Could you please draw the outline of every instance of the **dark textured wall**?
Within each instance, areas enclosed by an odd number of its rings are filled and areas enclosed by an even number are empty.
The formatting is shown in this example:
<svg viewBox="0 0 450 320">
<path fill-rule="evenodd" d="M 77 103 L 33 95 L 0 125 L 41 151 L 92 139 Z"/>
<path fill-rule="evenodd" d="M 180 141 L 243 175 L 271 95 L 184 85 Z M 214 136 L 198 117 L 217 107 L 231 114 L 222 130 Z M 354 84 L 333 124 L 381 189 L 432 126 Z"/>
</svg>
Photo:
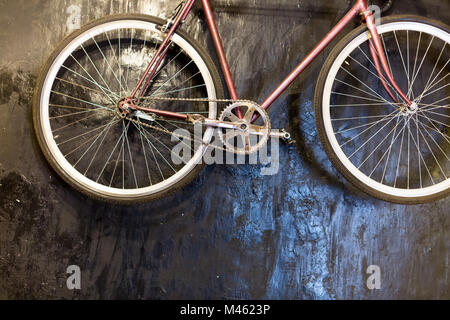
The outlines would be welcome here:
<svg viewBox="0 0 450 320">
<path fill-rule="evenodd" d="M 281 170 L 277 176 L 261 176 L 259 166 L 210 166 L 188 187 L 172 196 L 153 203 L 132 207 L 117 207 L 87 199 L 70 188 L 58 178 L 45 162 L 35 140 L 31 125 L 31 97 L 37 74 L 53 47 L 69 32 L 66 22 L 70 5 L 80 5 L 83 24 L 93 19 L 117 12 L 143 12 L 165 17 L 176 4 L 177 0 L 69 0 L 0 0 L 0 188 L 0 298 L 141 298 L 152 299 L 195 298 L 310 299 L 449 298 L 450 199 L 419 206 L 395 205 L 376 200 L 356 190 L 333 169 L 321 148 L 314 128 L 312 98 L 316 78 L 329 47 L 277 102 L 272 112 L 274 127 L 286 127 L 294 134 L 297 144 L 293 147 L 281 146 Z M 313 46 L 342 17 L 350 1 L 280 0 L 249 1 L 224 0 L 214 2 L 217 20 L 239 93 L 245 98 L 261 101 Z M 397 0 L 392 13 L 416 13 L 449 22 L 450 1 L 419 0 L 415 1 Z M 74 263 L 82 268 L 82 291 L 72 292 L 66 289 L 66 267 Z M 382 268 L 382 290 L 369 291 L 366 287 L 366 267 L 374 263 Z M 211 48 L 201 14 L 190 16 L 188 29 Z"/>
</svg>

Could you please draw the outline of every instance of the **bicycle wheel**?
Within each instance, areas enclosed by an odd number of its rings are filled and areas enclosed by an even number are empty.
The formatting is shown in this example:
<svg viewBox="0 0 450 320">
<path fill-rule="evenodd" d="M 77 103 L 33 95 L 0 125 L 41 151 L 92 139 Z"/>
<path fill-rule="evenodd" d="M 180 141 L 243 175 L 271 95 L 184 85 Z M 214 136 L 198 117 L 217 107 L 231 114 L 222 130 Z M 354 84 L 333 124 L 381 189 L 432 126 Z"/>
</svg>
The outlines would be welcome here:
<svg viewBox="0 0 450 320">
<path fill-rule="evenodd" d="M 411 204 L 434 200 L 448 195 L 450 187 L 450 109 L 449 105 L 450 91 L 450 52 L 449 48 L 450 38 L 449 28 L 441 23 L 415 16 L 394 16 L 383 19 L 378 28 L 390 69 L 397 83 L 410 99 L 418 104 L 417 111 L 410 111 L 393 102 L 382 86 L 371 58 L 369 47 L 369 35 L 365 26 L 358 28 L 341 40 L 333 50 L 323 68 L 317 84 L 315 98 L 315 111 L 318 134 L 326 152 L 334 166 L 350 181 L 360 189 L 375 197 L 391 202 Z"/>
<path fill-rule="evenodd" d="M 48 60 L 38 80 L 34 101 L 34 124 L 39 144 L 48 161 L 58 174 L 73 187 L 93 198 L 119 203 L 132 203 L 156 199 L 190 182 L 202 167 L 200 163 L 206 147 L 197 141 L 210 143 L 214 131 L 210 128 L 197 131 L 197 140 L 194 136 L 195 128 L 186 122 L 137 113 L 124 119 L 118 116 L 118 104 L 121 99 L 129 96 L 163 39 L 163 34 L 157 29 L 166 23 L 162 20 L 151 16 L 133 14 L 106 17 L 89 24 L 63 41 Z M 217 102 L 183 102 L 172 100 L 183 98 L 214 99 L 223 97 L 223 90 L 219 75 L 210 57 L 190 36 L 180 31 L 174 35 L 165 59 L 153 78 L 142 102 L 144 106 L 173 112 L 202 114 L 214 120 L 217 116 Z M 182 144 L 188 148 L 190 155 L 172 152 L 176 146 Z M 167 102 L 144 100 L 150 98 L 168 98 Z M 177 130 L 182 130 L 181 137 L 168 134 Z"/>
</svg>

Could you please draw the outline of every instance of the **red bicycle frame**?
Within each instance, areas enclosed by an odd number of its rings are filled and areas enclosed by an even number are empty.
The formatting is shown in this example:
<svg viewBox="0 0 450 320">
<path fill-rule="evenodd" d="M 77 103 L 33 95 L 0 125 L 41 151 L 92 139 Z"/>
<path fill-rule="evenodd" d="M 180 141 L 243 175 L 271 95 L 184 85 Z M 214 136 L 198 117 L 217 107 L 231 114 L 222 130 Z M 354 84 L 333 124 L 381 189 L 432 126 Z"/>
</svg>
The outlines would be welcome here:
<svg viewBox="0 0 450 320">
<path fill-rule="evenodd" d="M 412 103 L 400 89 L 393 78 L 390 72 L 383 48 L 375 23 L 372 13 L 369 9 L 365 0 L 356 0 L 355 4 L 350 10 L 328 34 L 324 38 L 261 104 L 261 108 L 268 109 L 272 104 L 323 50 L 342 30 L 353 18 L 359 14 L 364 18 L 368 27 L 371 37 L 369 44 L 371 55 L 382 85 L 392 99 L 396 102 L 398 101 L 384 80 L 383 74 L 383 70 L 391 86 L 403 101 L 408 108 Z M 187 120 L 187 115 L 174 112 L 171 112 L 149 108 L 143 108 L 132 104 L 133 99 L 137 96 L 138 92 L 143 95 L 160 64 L 163 60 L 168 50 L 171 38 L 177 29 L 185 20 L 192 8 L 196 0 L 187 0 L 174 20 L 167 23 L 169 28 L 163 41 L 138 83 L 132 94 L 127 100 L 134 108 L 142 111 L 151 112 L 157 115 Z M 217 54 L 224 77 L 228 91 L 232 100 L 238 100 L 238 97 L 221 41 L 213 15 L 209 0 L 201 0 L 207 22 Z"/>
</svg>

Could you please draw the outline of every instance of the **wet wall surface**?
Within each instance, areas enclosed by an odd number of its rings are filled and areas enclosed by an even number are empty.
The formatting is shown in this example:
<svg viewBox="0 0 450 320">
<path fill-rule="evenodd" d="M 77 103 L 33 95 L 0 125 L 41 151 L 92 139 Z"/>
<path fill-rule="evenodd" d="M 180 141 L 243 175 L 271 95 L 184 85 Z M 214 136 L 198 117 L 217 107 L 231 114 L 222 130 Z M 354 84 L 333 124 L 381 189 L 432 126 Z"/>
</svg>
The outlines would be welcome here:
<svg viewBox="0 0 450 320">
<path fill-rule="evenodd" d="M 81 9 L 81 24 L 112 13 L 139 12 L 167 17 L 178 1 L 171 0 L 137 1 L 113 0 L 0 0 L 0 211 L 0 298 L 51 299 L 248 299 L 361 299 L 450 298 L 449 270 L 450 229 L 449 198 L 427 205 L 407 206 L 385 203 L 361 193 L 344 180 L 332 167 L 321 147 L 315 131 L 312 100 L 316 78 L 329 50 L 322 54 L 276 103 L 272 112 L 274 127 L 285 127 L 293 132 L 297 145 L 280 147 L 281 168 L 276 176 L 261 176 L 259 166 L 216 165 L 207 167 L 191 185 L 171 196 L 145 205 L 121 207 L 90 200 L 73 190 L 54 174 L 43 158 L 33 134 L 31 122 L 32 93 L 39 70 L 54 47 L 74 26 L 70 19 L 74 5 Z M 276 0 L 243 1 L 214 1 L 218 26 L 221 31 L 238 91 L 242 97 L 260 102 L 341 17 L 349 6 L 349 1 Z M 415 1 L 397 0 L 392 13 L 416 13 L 449 23 L 450 1 Z M 82 273 L 82 290 L 70 292 L 66 286 L 68 265 L 79 265 Z M 200 14 L 190 16 L 188 29 L 211 48 L 210 40 L 205 34 L 205 23 Z M 381 267 L 381 290 L 368 290 L 366 270 L 371 264 Z"/>
</svg>

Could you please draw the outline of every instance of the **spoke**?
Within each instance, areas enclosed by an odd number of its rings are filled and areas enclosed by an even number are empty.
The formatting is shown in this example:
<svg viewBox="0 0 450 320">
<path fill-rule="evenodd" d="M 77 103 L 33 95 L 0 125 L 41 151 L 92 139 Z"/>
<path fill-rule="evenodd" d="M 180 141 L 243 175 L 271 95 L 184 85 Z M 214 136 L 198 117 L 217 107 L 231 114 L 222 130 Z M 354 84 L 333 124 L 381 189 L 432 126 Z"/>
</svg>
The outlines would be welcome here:
<svg viewBox="0 0 450 320">
<path fill-rule="evenodd" d="M 126 77 L 126 83 L 125 81 L 127 89 L 129 91 L 128 81 L 129 79 L 129 74 L 130 64 L 129 62 L 127 66 Z M 131 34 L 131 38 L 129 50 L 129 56 L 133 55 L 132 54 L 133 38 L 134 37 L 132 31 Z"/>
<path fill-rule="evenodd" d="M 82 137 L 91 133 L 99 130 L 109 125 L 110 124 L 105 124 L 107 125 L 103 125 L 94 129 L 90 130 L 89 131 L 84 133 L 71 138 L 63 142 L 56 144 L 59 146 L 63 145 L 67 143 L 77 139 L 78 138 Z M 117 120 L 118 123 L 121 120 Z"/>
<path fill-rule="evenodd" d="M 70 155 L 78 150 L 98 137 L 102 132 L 99 133 L 93 136 L 78 146 L 76 148 L 65 154 L 64 155 L 65 159 L 66 158 Z M 107 124 L 89 132 L 82 135 L 86 135 L 95 131 L 98 130 L 102 129 L 110 125 L 109 123 Z M 73 138 L 68 141 L 66 141 L 63 143 L 58 144 L 58 146 L 66 143 L 75 139 L 77 138 Z M 117 120 L 116 123 L 111 124 L 113 125 L 117 124 L 117 123 L 121 120 Z"/>
<path fill-rule="evenodd" d="M 62 82 L 70 84 L 74 86 L 82 88 L 101 95 L 104 95 L 104 92 L 88 87 L 80 84 L 57 77 L 55 79 Z"/>
<path fill-rule="evenodd" d="M 105 84 L 109 91 L 112 91 L 108 85 L 104 78 L 91 58 L 87 52 L 82 44 L 80 46 L 84 52 L 91 64 L 93 66 L 97 73 L 100 77 L 104 84 Z"/>
<path fill-rule="evenodd" d="M 364 69 L 370 73 L 381 82 L 382 82 L 382 80 L 378 75 L 368 68 L 361 63 L 350 55 L 349 54 L 349 58 L 356 62 L 358 64 Z M 359 49 L 374 68 L 376 71 L 376 68 L 372 61 L 360 47 L 357 48 Z M 385 83 L 387 83 L 388 87 L 389 85 L 393 91 L 396 92 L 389 81 L 382 75 L 381 75 Z M 393 75 L 391 67 L 389 62 L 389 69 L 391 70 L 391 74 Z M 388 57 L 386 50 L 386 57 Z"/>
<path fill-rule="evenodd" d="M 420 104 L 419 102 L 419 105 L 426 106 L 432 106 L 441 107 L 443 106 L 437 105 L 436 104 L 446 100 L 450 98 L 450 96 L 448 96 L 446 97 L 441 99 L 433 102 L 429 104 Z M 449 106 L 448 104 L 443 107 Z"/>
<path fill-rule="evenodd" d="M 413 79 L 415 78 L 416 72 L 417 63 L 418 55 L 420 47 L 421 40 L 422 36 L 422 32 L 420 32 L 419 35 L 417 47 L 416 52 L 414 63 L 412 75 Z M 409 92 L 406 94 L 408 95 L 411 93 Z"/>
<path fill-rule="evenodd" d="M 185 83 L 189 81 L 201 73 L 199 72 L 196 73 L 196 74 L 185 80 L 181 83 L 172 89 L 173 90 L 177 89 L 183 85 Z M 204 99 L 208 100 L 208 98 L 206 98 Z M 161 88 L 160 86 L 159 88 Z M 209 101 L 205 101 L 207 102 Z"/>
<path fill-rule="evenodd" d="M 365 57 L 367 60 L 373 67 L 376 71 L 376 67 L 372 61 L 360 47 L 359 45 L 358 48 Z M 387 58 L 389 68 L 392 75 L 393 75 L 389 58 L 389 56 L 385 48 L 385 44 L 383 45 L 384 47 L 385 55 Z M 361 64 L 360 64 L 362 67 L 371 73 L 381 81 L 381 78 L 376 74 L 372 72 L 372 71 Z M 382 79 L 396 92 L 395 90 L 387 79 L 382 75 Z M 354 60 L 359 63 L 359 62 L 351 57 Z"/>
<path fill-rule="evenodd" d="M 108 91 L 109 91 L 110 94 L 115 96 L 116 98 L 120 98 L 120 96 L 104 87 L 99 84 L 94 80 L 94 81 L 85 77 L 79 73 L 63 65 L 62 64 L 62 68 L 63 68 L 74 74 L 79 77 L 93 84 L 98 87 L 107 98 L 111 100 L 112 99 L 110 95 L 105 92 Z M 113 99 L 112 101 L 114 101 Z"/>
<path fill-rule="evenodd" d="M 350 159 L 357 153 L 378 134 L 382 130 L 390 123 L 391 123 L 394 118 L 395 120 L 395 117 L 393 117 L 385 124 L 374 134 L 367 140 L 356 150 L 347 158 Z"/>
<path fill-rule="evenodd" d="M 425 131 L 434 143 L 439 149 L 448 161 L 450 162 L 450 158 L 448 157 L 446 153 L 440 146 L 433 137 L 428 131 L 429 130 L 426 130 L 424 125 L 420 122 L 416 122 L 416 121 L 417 120 L 413 119 L 416 123 L 416 125 L 420 124 L 422 126 L 423 130 L 424 131 Z M 444 175 L 445 177 L 445 174 Z"/>
<path fill-rule="evenodd" d="M 114 112 L 114 110 L 108 107 L 104 106 L 88 101 L 71 96 L 55 91 L 51 90 L 51 94 L 52 93 L 69 98 L 70 99 L 81 102 L 87 104 L 103 109 Z"/>
<path fill-rule="evenodd" d="M 421 188 L 423 187 L 422 174 L 421 163 L 420 158 L 421 160 L 420 147 L 419 132 L 419 128 L 416 124 L 416 128 L 417 146 L 416 144 L 417 150 L 418 159 L 419 173 L 420 186 Z M 416 113 L 415 115 L 416 119 L 416 123 L 418 123 L 418 114 Z M 411 133 L 408 134 L 411 135 Z"/>
<path fill-rule="evenodd" d="M 410 119 L 413 117 L 409 117 L 408 120 L 408 142 L 407 149 L 408 147 L 407 168 L 407 189 L 410 189 L 410 131 L 411 133 L 410 126 Z"/>
<path fill-rule="evenodd" d="M 86 117 L 70 123 L 64 126 L 59 128 L 52 131 L 52 133 L 54 133 L 71 126 L 80 122 L 91 118 L 98 115 L 94 114 L 91 114 L 93 115 L 90 115 Z"/>
<path fill-rule="evenodd" d="M 125 139 L 127 139 L 129 127 L 129 123 L 127 126 L 127 128 L 124 137 L 124 138 L 122 141 L 122 189 L 125 189 Z M 125 126 L 125 121 L 123 121 L 123 129 Z"/>
<path fill-rule="evenodd" d="M 377 103 L 359 104 L 346 104 L 334 105 L 330 105 L 330 107 L 357 107 L 364 106 L 362 107 L 371 106 L 385 106 L 389 105 L 389 104 L 382 102 L 381 103 Z"/>
<path fill-rule="evenodd" d="M 383 45 L 383 50 L 387 59 L 389 69 L 393 79 L 394 79 L 395 82 L 395 76 L 392 70 L 391 64 L 389 56 L 383 34 L 381 34 L 381 38 Z M 386 80 L 384 76 L 383 75 L 383 79 L 385 79 L 385 83 L 386 83 L 389 85 L 396 96 L 398 101 L 400 101 L 402 100 L 397 92 L 390 82 L 391 81 Z M 375 65 L 374 68 L 376 68 Z M 377 53 L 378 55 L 378 52 Z M 372 64 L 373 66 L 373 63 Z"/>
<path fill-rule="evenodd" d="M 184 67 L 178 71 L 170 78 L 166 81 L 159 87 L 158 87 L 156 91 L 155 91 L 149 96 L 151 97 L 156 96 L 154 95 L 162 88 L 184 70 L 194 61 L 192 60 L 187 64 Z M 160 95 L 156 95 L 157 96 L 159 96 Z"/>
<path fill-rule="evenodd" d="M 51 117 L 49 117 L 49 120 L 64 118 L 71 116 L 77 115 L 84 114 L 92 112 L 99 112 L 104 110 L 98 109 L 92 109 L 90 110 L 89 110 L 78 112 L 71 113 L 57 116 Z"/>
<path fill-rule="evenodd" d="M 122 57 L 121 56 L 121 37 L 120 30 L 122 29 L 118 29 L 118 59 L 119 73 L 122 80 L 123 76 L 123 75 L 121 63 L 120 61 Z M 127 93 L 125 93 L 125 94 L 129 93 L 129 89 L 127 87 Z M 122 96 L 122 91 L 120 95 Z M 126 81 L 125 84 L 126 86 Z"/>
<path fill-rule="evenodd" d="M 139 128 L 134 122 L 133 125 L 137 128 L 141 135 L 142 136 L 144 137 L 147 143 L 152 154 L 152 156 L 155 162 L 159 172 L 164 182 L 165 179 L 164 175 L 160 167 L 159 163 L 153 150 L 154 148 L 157 152 L 158 151 L 145 134 L 144 132 L 143 134 L 143 128 L 139 123 Z"/>
<path fill-rule="evenodd" d="M 447 115 L 440 113 L 434 112 L 429 109 L 421 109 L 422 112 L 425 112 L 433 114 L 444 117 L 449 118 L 450 118 L 450 116 L 448 115 Z"/>
<path fill-rule="evenodd" d="M 345 96 L 360 99 L 365 100 L 377 102 L 383 102 L 383 104 L 390 105 L 391 105 L 391 103 L 387 103 L 382 100 L 368 98 L 360 96 L 353 95 L 341 93 L 333 91 L 330 93 L 343 96 Z"/>
<path fill-rule="evenodd" d="M 372 151 L 362 162 L 358 167 L 359 170 L 371 157 L 382 144 L 388 139 L 392 132 L 392 139 L 394 138 L 399 122 L 399 116 L 397 116 L 397 119 L 396 124 L 394 127 L 385 137 Z"/>
<path fill-rule="evenodd" d="M 422 59 L 416 74 L 413 78 L 413 79 L 409 87 L 408 94 L 412 94 L 414 97 L 413 92 L 413 87 L 416 79 L 419 74 L 424 61 L 428 53 L 433 41 L 435 37 L 433 36 Z"/>
<path fill-rule="evenodd" d="M 444 123 L 434 119 L 432 119 L 427 116 L 422 112 L 424 111 L 419 110 L 420 113 L 422 113 L 417 115 L 427 118 L 430 122 L 434 122 L 433 121 L 446 127 L 450 128 L 450 125 L 448 125 Z"/>
<path fill-rule="evenodd" d="M 409 37 L 409 30 L 407 30 L 407 71 L 408 83 L 410 83 L 410 54 Z"/>
<path fill-rule="evenodd" d="M 442 90 L 442 89 L 447 87 L 450 86 L 450 83 L 449 83 L 445 85 L 440 87 L 440 88 L 434 90 L 422 96 L 421 95 L 421 99 L 440 90 Z"/>
<path fill-rule="evenodd" d="M 331 121 L 340 121 L 353 120 L 366 119 L 381 118 L 385 117 L 385 115 L 382 115 L 378 116 L 371 116 L 357 117 L 341 118 L 331 119 Z"/>
<path fill-rule="evenodd" d="M 201 84 L 203 85 L 200 85 L 184 88 L 183 89 L 175 90 L 156 95 L 152 95 L 152 97 L 160 97 L 169 94 L 180 92 L 188 90 L 202 87 L 206 87 L 206 84 Z"/>
<path fill-rule="evenodd" d="M 395 117 L 391 116 L 397 111 L 393 111 L 392 113 L 386 116 L 382 119 L 378 121 L 374 122 L 375 123 L 368 128 L 367 128 L 363 131 L 351 139 L 344 143 L 345 144 L 340 145 L 341 148 L 347 144 L 360 136 L 364 133 L 371 129 L 372 128 L 377 124 L 390 118 L 391 120 Z"/>
<path fill-rule="evenodd" d="M 350 87 L 355 89 L 368 95 L 375 98 L 379 98 L 381 96 L 379 96 L 372 94 L 371 93 L 356 87 L 346 82 L 339 79 L 335 78 L 335 81 L 339 82 Z M 389 104 L 389 102 L 385 102 L 385 104 Z"/>
<path fill-rule="evenodd" d="M 116 173 L 120 157 L 123 153 L 124 149 L 124 145 L 125 135 L 128 134 L 129 122 L 126 127 L 123 120 L 122 120 L 122 133 L 121 137 L 119 141 L 121 142 L 121 148 L 118 154 L 117 158 L 115 162 L 115 166 L 111 178 L 110 182 L 109 187 L 111 187 L 113 181 Z M 122 176 L 122 189 L 124 189 L 124 173 Z"/>
<path fill-rule="evenodd" d="M 393 144 L 396 140 L 398 138 L 395 138 L 395 140 L 391 141 L 391 144 L 388 150 L 389 150 L 387 158 L 383 171 L 382 178 L 380 182 L 380 183 L 384 184 L 383 183 L 389 162 L 390 156 L 392 152 L 392 148 Z M 402 133 L 401 143 L 399 155 L 401 154 L 401 150 L 403 143 L 404 136 L 406 124 L 405 124 L 402 129 L 401 131 Z M 395 179 L 397 177 L 397 173 L 396 171 L 396 175 Z M 398 165 L 397 167 L 397 172 L 398 170 Z M 375 167 L 374 171 L 376 169 Z M 373 174 L 373 173 L 374 172 L 370 173 Z M 383 157 L 384 159 L 384 156 Z"/>
<path fill-rule="evenodd" d="M 101 109 L 96 109 L 80 107 L 68 106 L 64 105 L 52 104 L 50 102 L 49 107 L 61 108 L 63 109 L 80 110 L 99 110 Z"/>
<path fill-rule="evenodd" d="M 121 86 L 121 82 L 118 78 L 115 72 L 110 64 L 108 60 L 101 49 L 94 37 L 91 37 L 102 56 L 104 60 L 107 64 L 113 75 L 119 84 L 119 86 Z M 114 51 L 114 50 L 111 51 L 115 52 Z M 112 49 L 112 47 L 110 48 Z M 110 44 L 111 46 L 111 43 Z"/>
<path fill-rule="evenodd" d="M 403 66 L 407 80 L 408 84 L 408 89 L 411 83 L 411 81 L 409 77 L 409 76 L 405 63 L 402 52 L 400 48 L 400 47 L 397 36 L 395 29 L 393 32 L 395 37 L 395 40 L 397 45 L 398 51 L 400 55 Z M 414 94 L 413 97 L 414 99 Z"/>
<path fill-rule="evenodd" d="M 169 65 L 182 53 L 184 52 L 184 50 L 180 50 L 180 52 L 173 58 L 169 61 L 161 68 L 158 71 L 154 76 L 153 79 L 157 79 L 155 78 Z M 150 81 L 153 82 L 153 80 Z"/>
<path fill-rule="evenodd" d="M 438 81 L 436 83 L 436 80 L 445 68 L 450 62 L 450 58 L 446 63 L 441 69 L 438 73 L 433 79 L 429 85 L 424 90 L 423 94 L 430 90 L 438 84 L 447 78 L 450 73 L 449 71 L 444 77 L 443 77 Z"/>
<path fill-rule="evenodd" d="M 105 164 L 100 173 L 96 181 L 98 184 L 98 182 L 103 174 L 107 166 L 113 155 L 120 143 L 124 136 L 124 131 L 122 131 L 122 133 L 117 141 L 117 142 L 114 147 L 105 163 Z M 121 121 L 123 119 L 121 119 L 117 121 L 117 123 Z M 111 182 L 109 186 L 111 187 Z"/>
<path fill-rule="evenodd" d="M 105 34 L 107 38 L 109 44 L 112 52 L 119 66 L 120 66 L 120 63 L 115 50 L 113 49 L 112 44 L 109 37 L 107 32 L 105 32 Z M 120 77 L 119 83 L 120 89 L 119 87 L 120 93 L 121 96 L 123 91 L 124 92 L 125 91 L 122 84 L 123 76 L 119 67 L 119 79 Z M 119 33 L 120 35 L 120 30 Z"/>
<path fill-rule="evenodd" d="M 420 148 L 414 137 L 410 132 L 409 134 L 412 139 L 414 143 L 417 148 L 420 158 L 422 161 L 427 171 L 433 185 L 435 184 L 434 179 L 433 179 L 431 174 L 422 155 L 422 152 L 420 152 Z M 417 125 L 417 129 L 418 131 L 418 127 Z M 422 184 L 421 187 L 422 189 Z"/>
<path fill-rule="evenodd" d="M 381 34 L 381 38 L 383 45 L 383 50 L 387 59 L 388 64 L 390 72 L 395 82 L 395 76 L 392 70 L 391 64 L 388 52 L 386 48 L 387 48 L 384 38 L 383 34 Z M 400 97 L 398 93 L 389 81 L 383 76 L 383 79 L 385 79 L 385 83 L 386 83 L 390 86 L 392 90 L 395 94 L 397 98 L 398 102 L 399 101 L 403 100 Z M 373 64 L 372 62 L 372 65 L 376 68 Z M 378 55 L 378 52 L 377 53 Z"/>
<path fill-rule="evenodd" d="M 103 134 L 108 128 L 108 132 L 110 127 L 113 123 L 114 119 L 109 123 L 109 126 L 108 126 L 101 131 L 97 136 L 97 137 L 85 151 L 75 164 L 72 166 L 75 168 L 85 156 Z"/>
<path fill-rule="evenodd" d="M 128 149 L 128 153 L 131 161 L 131 165 L 134 178 L 137 190 L 139 188 L 135 171 L 134 163 L 133 159 L 129 142 L 128 135 L 125 136 Z"/>
<path fill-rule="evenodd" d="M 381 82 L 382 80 L 379 76 L 363 65 L 358 61 L 355 59 L 350 55 L 349 56 L 349 57 L 363 68 L 374 76 Z M 387 103 L 391 104 L 393 103 L 388 101 L 379 94 L 372 89 L 367 85 L 360 80 L 356 78 L 356 77 L 352 75 L 352 76 L 373 92 L 383 100 L 381 101 L 386 101 Z M 389 81 L 385 81 L 387 84 L 388 85 L 396 92 L 394 88 L 392 88 L 392 86 Z M 348 72 L 348 71 L 341 67 L 343 69 Z"/>
<path fill-rule="evenodd" d="M 450 145 L 450 136 L 446 135 L 441 131 L 431 122 L 430 122 L 434 127 L 434 128 L 429 126 L 428 124 L 422 124 L 422 122 L 420 122 L 421 124 L 425 126 L 429 129 L 437 133 L 439 133 Z M 417 120 L 418 122 L 417 113 L 416 115 Z"/>
<path fill-rule="evenodd" d="M 112 121 L 108 128 L 107 129 L 101 141 L 94 154 L 94 155 L 91 160 L 84 174 L 86 176 L 94 161 L 99 151 L 105 140 L 108 135 L 109 132 L 114 125 L 118 123 L 118 121 L 114 122 L 116 123 L 112 123 L 114 121 L 113 119 Z"/>
<path fill-rule="evenodd" d="M 391 105 L 395 108 L 397 107 L 391 102 L 390 102 L 382 97 L 382 96 L 375 91 L 369 86 L 361 80 L 355 76 L 350 72 L 345 69 L 346 68 L 341 67 L 341 69 L 342 69 L 348 73 L 351 76 L 367 88 L 371 91 L 378 97 L 383 101 Z"/>
<path fill-rule="evenodd" d="M 369 177 L 371 177 L 382 162 L 386 155 L 388 156 L 386 162 L 385 167 L 383 171 L 383 175 L 381 183 L 383 183 L 384 178 L 386 170 L 389 160 L 393 145 L 402 132 L 404 132 L 406 125 L 404 125 L 402 129 L 397 133 L 397 128 L 399 124 L 399 120 L 402 118 L 398 116 L 396 126 L 393 134 L 392 135 L 391 143 L 390 143 L 389 147 L 385 152 L 369 175 Z"/>
<path fill-rule="evenodd" d="M 192 150 L 191 146 L 184 142 L 184 140 L 182 140 L 178 137 L 174 135 L 173 137 L 174 137 L 180 142 L 189 148 L 192 153 L 195 150 Z M 165 130 L 170 131 L 170 130 L 157 121 L 156 122 L 157 126 L 158 125 Z M 183 129 L 181 128 L 175 124 L 172 124 L 179 129 Z"/>
<path fill-rule="evenodd" d="M 114 104 L 115 104 L 115 102 L 111 97 L 111 96 L 106 93 L 108 92 L 105 91 L 114 92 L 107 86 L 106 87 L 106 91 L 103 88 L 94 78 L 82 65 L 71 53 L 72 60 L 73 59 L 80 67 L 91 79 L 98 87 L 110 101 Z M 91 63 L 93 63 L 92 61 Z M 97 71 L 98 73 L 98 70 Z"/>
<path fill-rule="evenodd" d="M 368 126 L 375 125 L 379 123 L 387 120 L 391 118 L 396 116 L 391 114 L 395 113 L 395 111 L 390 114 L 390 115 L 385 116 L 384 115 L 382 119 L 371 122 L 353 127 L 349 128 L 336 132 L 334 133 L 337 134 L 341 134 L 346 132 L 351 131 Z"/>
<path fill-rule="evenodd" d="M 425 111 L 430 111 L 440 109 L 450 109 L 450 104 L 446 105 L 440 106 L 426 105 L 424 106 L 434 106 L 431 108 L 420 108 L 420 110 Z"/>
<path fill-rule="evenodd" d="M 153 185 L 149 168 L 146 151 L 143 139 L 143 135 L 141 130 L 138 130 L 140 134 L 140 136 L 141 144 L 145 161 L 147 173 L 150 185 Z M 141 128 L 141 126 L 139 123 L 139 128 Z"/>
<path fill-rule="evenodd" d="M 436 68 L 441 57 L 443 52 L 446 45 L 446 43 L 444 43 L 444 45 L 442 48 L 438 58 L 437 59 L 437 60 L 426 83 L 424 91 L 421 94 L 418 99 L 419 101 L 424 97 L 425 91 L 426 93 L 429 87 L 430 83 L 430 82 Z"/>
<path fill-rule="evenodd" d="M 161 153 L 148 138 L 148 137 L 152 137 L 153 139 L 157 141 L 161 144 L 170 152 L 171 152 L 170 148 L 169 148 L 163 143 L 158 139 L 156 138 L 144 128 L 142 127 L 141 127 L 144 133 L 144 137 L 145 137 L 148 143 L 150 143 L 153 148 L 159 155 L 164 161 L 174 172 L 174 173 L 178 173 L 177 172 L 170 163 Z M 133 123 L 136 128 L 137 126 Z"/>
<path fill-rule="evenodd" d="M 406 126 L 409 121 L 409 118 L 407 121 L 405 118 L 405 123 L 402 132 L 401 144 L 400 145 L 399 152 L 396 169 L 395 174 L 394 182 L 393 187 L 396 188 L 396 186 L 399 170 L 401 157 L 402 153 L 404 138 L 405 131 Z M 388 163 L 386 163 L 385 166 L 381 183 L 383 183 L 385 176 L 386 171 Z"/>
</svg>

